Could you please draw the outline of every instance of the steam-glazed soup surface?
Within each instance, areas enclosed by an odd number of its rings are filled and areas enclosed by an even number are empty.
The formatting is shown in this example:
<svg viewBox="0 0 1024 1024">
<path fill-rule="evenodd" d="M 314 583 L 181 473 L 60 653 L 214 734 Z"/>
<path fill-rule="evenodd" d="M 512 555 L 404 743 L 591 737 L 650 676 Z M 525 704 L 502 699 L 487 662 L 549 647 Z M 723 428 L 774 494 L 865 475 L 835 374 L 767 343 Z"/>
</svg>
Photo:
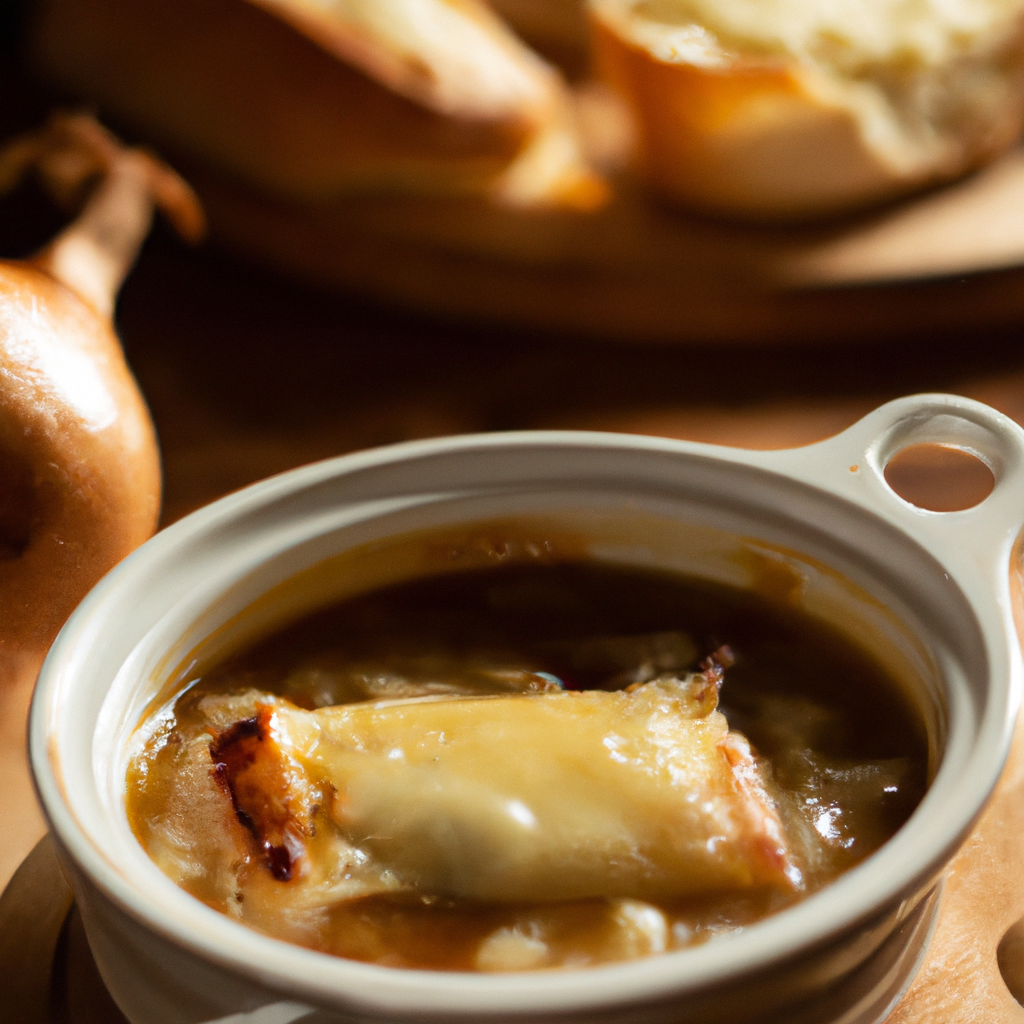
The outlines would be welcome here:
<svg viewBox="0 0 1024 1024">
<path fill-rule="evenodd" d="M 703 943 L 791 906 L 864 859 L 901 827 L 925 791 L 928 759 L 924 730 L 899 687 L 873 660 L 816 619 L 758 595 L 691 578 L 556 555 L 550 545 L 488 539 L 472 567 L 397 583 L 338 602 L 292 623 L 202 673 L 141 726 L 127 781 L 127 811 L 137 838 L 164 873 L 208 906 L 269 935 L 344 957 L 395 967 L 493 971 L 590 966 Z"/>
</svg>

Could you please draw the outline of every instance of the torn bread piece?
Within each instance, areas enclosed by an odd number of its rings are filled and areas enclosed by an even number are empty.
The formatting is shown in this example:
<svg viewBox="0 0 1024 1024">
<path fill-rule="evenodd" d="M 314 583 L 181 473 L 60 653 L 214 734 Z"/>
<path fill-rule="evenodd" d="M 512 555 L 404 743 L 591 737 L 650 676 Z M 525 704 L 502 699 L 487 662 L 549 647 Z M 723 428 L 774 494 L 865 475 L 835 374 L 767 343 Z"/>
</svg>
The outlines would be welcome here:
<svg viewBox="0 0 1024 1024">
<path fill-rule="evenodd" d="M 797 0 L 588 0 L 594 29 L 596 58 L 604 76 L 629 103 L 637 122 L 641 171 L 661 193 L 690 207 L 747 218 L 772 220 L 801 219 L 842 212 L 893 198 L 962 175 L 1014 143 L 1024 121 L 1024 2 L 1020 0 L 866 0 L 857 4 Z"/>
<path fill-rule="evenodd" d="M 327 825 L 389 881 L 416 892 L 498 903 L 537 903 L 598 897 L 656 899 L 759 887 L 800 888 L 801 879 L 749 745 L 716 709 L 720 673 L 710 671 L 681 677 L 670 674 L 619 692 L 585 691 L 368 702 L 304 711 L 281 701 L 258 704 L 255 715 L 220 732 L 211 745 L 212 760 L 238 814 L 264 853 L 266 867 L 279 879 L 302 878 L 310 855 L 305 839 Z"/>
<path fill-rule="evenodd" d="M 215 0 L 45 0 L 36 6 L 27 34 L 29 62 L 50 81 L 98 103 L 105 111 L 187 158 L 196 158 L 280 199 L 318 204 L 358 192 L 407 195 L 479 196 L 509 205 L 591 207 L 604 201 L 607 189 L 580 156 L 566 86 L 556 71 L 529 50 L 481 0 Z"/>
</svg>

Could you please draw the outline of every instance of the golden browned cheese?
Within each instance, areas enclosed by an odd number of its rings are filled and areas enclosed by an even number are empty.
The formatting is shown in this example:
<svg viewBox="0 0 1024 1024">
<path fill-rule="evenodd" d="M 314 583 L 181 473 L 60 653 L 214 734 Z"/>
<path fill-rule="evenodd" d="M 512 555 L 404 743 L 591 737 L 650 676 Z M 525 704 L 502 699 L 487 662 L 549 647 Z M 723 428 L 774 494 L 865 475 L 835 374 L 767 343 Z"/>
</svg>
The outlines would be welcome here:
<svg viewBox="0 0 1024 1024">
<path fill-rule="evenodd" d="M 285 881 L 307 868 L 303 837 L 315 835 L 314 814 L 326 799 L 325 813 L 351 844 L 368 854 L 374 874 L 386 872 L 418 891 L 492 902 L 546 902 L 605 897 L 666 898 L 773 885 L 787 891 L 801 883 L 778 818 L 745 740 L 730 731 L 700 675 L 656 680 L 625 691 L 558 692 L 412 699 L 303 710 L 285 705 L 267 706 L 219 734 L 210 752 L 239 812 L 259 840 L 272 874 Z"/>
<path fill-rule="evenodd" d="M 142 725 L 127 779 L 128 818 L 140 842 L 165 874 L 205 903 L 260 931 L 328 953 L 391 966 L 489 971 L 588 966 L 686 947 L 793 905 L 869 855 L 905 821 L 926 785 L 927 743 L 897 683 L 831 631 L 739 592 L 666 574 L 559 560 L 551 544 L 498 544 L 510 564 L 393 584 L 313 613 L 220 663 L 214 662 Z"/>
</svg>

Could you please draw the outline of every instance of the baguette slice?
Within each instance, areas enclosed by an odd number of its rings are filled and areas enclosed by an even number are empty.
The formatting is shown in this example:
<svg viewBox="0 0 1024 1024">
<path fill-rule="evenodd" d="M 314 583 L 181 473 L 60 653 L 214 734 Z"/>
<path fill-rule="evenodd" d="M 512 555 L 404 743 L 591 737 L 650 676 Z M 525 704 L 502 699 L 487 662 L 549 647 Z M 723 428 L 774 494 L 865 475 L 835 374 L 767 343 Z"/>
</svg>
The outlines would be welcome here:
<svg viewBox="0 0 1024 1024">
<path fill-rule="evenodd" d="M 691 208 L 747 219 L 785 221 L 837 214 L 884 201 L 959 176 L 993 157 L 1017 139 L 1024 121 L 1024 4 L 1016 0 L 954 0 L 948 4 L 903 2 L 823 5 L 806 0 L 779 0 L 767 5 L 744 0 L 711 4 L 703 0 L 589 0 L 597 63 L 603 76 L 627 101 L 637 122 L 640 167 L 650 183 L 665 196 Z"/>
<path fill-rule="evenodd" d="M 542 902 L 603 897 L 670 898 L 771 886 L 788 892 L 801 884 L 775 806 L 765 790 L 750 747 L 717 710 L 717 684 L 697 675 L 662 678 L 618 692 L 586 691 L 366 702 L 304 711 L 281 702 L 257 707 L 257 713 L 216 735 L 210 755 L 242 821 L 253 831 L 271 872 L 280 880 L 316 879 L 324 871 L 318 855 L 331 832 L 314 819 L 324 812 L 350 848 L 359 849 L 372 889 L 391 878 L 419 892 L 494 902 Z"/>
<path fill-rule="evenodd" d="M 41 0 L 26 34 L 29 61 L 46 80 L 100 104 L 110 115 L 185 158 L 197 159 L 276 198 L 315 204 L 358 192 L 487 197 L 512 205 L 599 205 L 605 189 L 578 153 L 565 86 L 558 74 L 523 45 L 480 0 L 205 0 Z"/>
</svg>

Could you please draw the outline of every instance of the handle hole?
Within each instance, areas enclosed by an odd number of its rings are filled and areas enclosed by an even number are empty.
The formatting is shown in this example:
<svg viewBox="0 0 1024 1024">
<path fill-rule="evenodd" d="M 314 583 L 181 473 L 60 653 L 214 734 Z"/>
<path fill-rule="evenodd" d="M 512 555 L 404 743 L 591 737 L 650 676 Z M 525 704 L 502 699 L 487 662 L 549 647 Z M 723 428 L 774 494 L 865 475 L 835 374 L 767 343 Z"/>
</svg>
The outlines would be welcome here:
<svg viewBox="0 0 1024 1024">
<path fill-rule="evenodd" d="M 895 453 L 885 466 L 884 475 L 889 487 L 904 500 L 922 509 L 938 512 L 961 511 L 975 507 L 990 495 L 995 485 L 995 479 L 991 469 L 976 455 L 959 447 L 936 443 L 918 443 L 906 447 Z"/>
</svg>

